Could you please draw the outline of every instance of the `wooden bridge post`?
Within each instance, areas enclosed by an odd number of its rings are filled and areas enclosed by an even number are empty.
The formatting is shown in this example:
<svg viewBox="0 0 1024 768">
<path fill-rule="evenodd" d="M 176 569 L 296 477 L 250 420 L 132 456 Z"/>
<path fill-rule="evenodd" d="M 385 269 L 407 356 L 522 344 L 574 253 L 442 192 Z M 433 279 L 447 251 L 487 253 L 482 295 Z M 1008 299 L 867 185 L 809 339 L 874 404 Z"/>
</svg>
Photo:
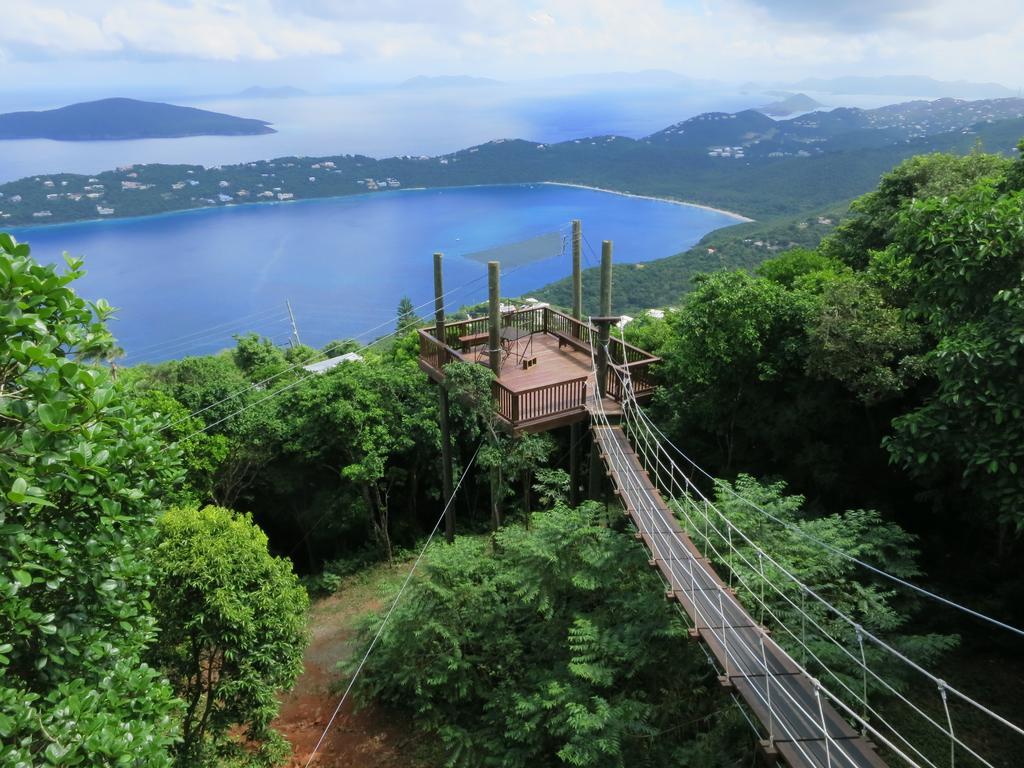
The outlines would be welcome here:
<svg viewBox="0 0 1024 768">
<path fill-rule="evenodd" d="M 443 498 L 441 502 L 448 505 L 445 512 L 445 536 L 448 543 L 453 542 L 455 533 L 455 518 L 454 505 L 450 503 L 453 492 L 453 477 L 450 434 L 449 427 L 449 399 L 447 390 L 443 384 L 438 383 L 439 409 L 439 418 L 441 431 L 442 481 Z M 434 253 L 435 327 L 435 337 L 444 344 L 445 338 L 445 316 L 442 263 L 442 253 Z"/>
<path fill-rule="evenodd" d="M 500 378 L 501 360 L 500 327 L 501 320 L 500 307 L 500 264 L 496 261 L 488 261 L 489 306 L 489 337 L 488 341 L 489 365 L 496 378 Z"/>
<path fill-rule="evenodd" d="M 608 319 L 611 315 L 612 267 L 612 241 L 605 240 L 602 244 L 602 251 L 600 275 L 600 309 L 601 321 L 598 326 L 597 374 L 599 394 L 602 399 L 606 394 L 607 386 L 608 347 L 610 336 L 610 323 Z"/>
</svg>

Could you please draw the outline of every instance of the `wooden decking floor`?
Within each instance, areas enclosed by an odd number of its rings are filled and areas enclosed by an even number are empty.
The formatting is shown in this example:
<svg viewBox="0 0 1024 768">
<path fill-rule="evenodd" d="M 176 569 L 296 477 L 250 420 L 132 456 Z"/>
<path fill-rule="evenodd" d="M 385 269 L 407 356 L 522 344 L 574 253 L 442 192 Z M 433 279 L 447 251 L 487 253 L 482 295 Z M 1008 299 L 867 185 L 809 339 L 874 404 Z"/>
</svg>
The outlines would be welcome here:
<svg viewBox="0 0 1024 768">
<path fill-rule="evenodd" d="M 590 353 L 565 345 L 560 348 L 557 337 L 544 332 L 532 333 L 531 345 L 527 348 L 527 339 L 519 340 L 520 350 L 513 345 L 513 353 L 503 360 L 499 378 L 502 384 L 512 391 L 517 393 L 536 388 L 574 380 L 583 377 L 589 377 L 592 370 L 592 359 Z M 467 354 L 468 358 L 486 364 L 487 344 L 472 348 Z M 621 404 L 608 397 L 604 397 L 605 411 L 610 415 L 621 414 Z M 524 370 L 519 359 L 520 351 L 526 351 L 525 358 L 536 357 L 536 364 Z M 588 401 L 593 397 L 593 380 L 588 380 Z"/>
</svg>

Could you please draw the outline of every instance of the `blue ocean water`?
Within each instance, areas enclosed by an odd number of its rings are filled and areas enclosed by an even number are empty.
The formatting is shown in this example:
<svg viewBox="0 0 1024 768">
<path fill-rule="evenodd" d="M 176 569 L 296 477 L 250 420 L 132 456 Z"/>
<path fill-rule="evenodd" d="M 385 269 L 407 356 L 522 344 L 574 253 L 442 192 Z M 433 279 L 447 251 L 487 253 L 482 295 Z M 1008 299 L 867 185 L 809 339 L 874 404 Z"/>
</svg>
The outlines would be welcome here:
<svg viewBox="0 0 1024 768">
<path fill-rule="evenodd" d="M 19 229 L 15 233 L 40 261 L 59 262 L 64 251 L 85 257 L 87 275 L 76 287 L 87 299 L 105 298 L 119 310 L 112 326 L 131 363 L 210 353 L 232 344 L 232 334 L 253 330 L 284 344 L 291 332 L 284 301 L 291 300 L 302 342 L 318 347 L 338 338 L 357 336 L 365 341 L 393 330 L 397 302 L 407 294 L 425 317 L 432 313 L 432 252 L 443 251 L 448 311 L 486 298 L 486 265 L 465 255 L 555 231 L 565 232 L 565 247 L 554 237 L 551 256 L 503 273 L 502 295 L 519 296 L 571 272 L 567 243 L 570 219 L 582 219 L 585 266 L 598 264 L 601 239 L 613 240 L 615 263 L 643 262 L 668 256 L 690 247 L 710 230 L 737 222 L 729 215 L 700 208 L 563 186 L 541 184 L 398 191 L 291 203 L 238 206 L 142 218 Z"/>
</svg>

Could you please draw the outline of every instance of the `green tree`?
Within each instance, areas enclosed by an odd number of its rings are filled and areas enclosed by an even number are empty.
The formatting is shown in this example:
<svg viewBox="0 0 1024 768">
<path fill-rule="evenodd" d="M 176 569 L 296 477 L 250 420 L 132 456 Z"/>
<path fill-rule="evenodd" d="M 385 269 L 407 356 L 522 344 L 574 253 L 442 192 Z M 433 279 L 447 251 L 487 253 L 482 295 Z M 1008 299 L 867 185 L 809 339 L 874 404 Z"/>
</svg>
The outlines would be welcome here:
<svg viewBox="0 0 1024 768">
<path fill-rule="evenodd" d="M 202 421 L 198 428 L 206 430 L 212 436 L 223 435 L 228 449 L 215 452 L 222 457 L 216 464 L 212 480 L 213 502 L 230 507 L 251 490 L 268 463 L 276 456 L 282 438 L 283 420 L 279 415 L 280 399 L 269 397 L 274 390 L 288 384 L 292 379 L 283 375 L 268 385 L 270 390 L 256 388 L 235 360 L 252 361 L 258 371 L 267 360 L 260 356 L 267 352 L 278 361 L 271 366 L 284 365 L 277 350 L 268 350 L 254 337 L 242 337 L 239 342 L 243 350 L 238 357 L 226 353 L 205 357 L 190 357 L 155 367 L 150 384 L 162 390 Z M 207 483 L 205 478 L 195 477 L 192 486 L 201 487 Z"/>
<path fill-rule="evenodd" d="M 260 337 L 255 333 L 249 333 L 235 337 L 236 345 L 232 353 L 236 367 L 252 382 L 261 382 L 272 377 L 279 375 L 289 367 L 284 353 L 269 339 Z"/>
<path fill-rule="evenodd" d="M 144 556 L 153 539 L 158 490 L 178 482 L 177 453 L 156 439 L 157 424 L 124 399 L 108 372 L 83 360 L 103 359 L 114 343 L 104 324 L 112 310 L 103 300 L 91 305 L 76 295 L 70 285 L 83 274 L 81 260 L 66 258 L 68 269 L 62 273 L 33 262 L 28 246 L 3 233 L 0 239 L 0 560 L 0 763 L 5 766 L 48 764 L 72 766 L 169 765 L 168 748 L 175 738 L 172 689 L 140 658 L 156 632 L 148 601 L 151 570 Z"/>
<path fill-rule="evenodd" d="M 602 525 L 603 505 L 588 504 L 574 510 L 563 506 L 535 515 L 529 528 L 510 524 L 488 538 L 459 537 L 453 545 L 434 548 L 427 556 L 425 574 L 394 612 L 366 666 L 360 683 L 363 696 L 411 710 L 417 726 L 441 739 L 449 766 L 636 766 L 682 764 L 708 766 L 735 765 L 745 751 L 743 731 L 733 729 L 735 709 L 717 715 L 720 704 L 706 659 L 694 644 L 687 642 L 683 622 L 663 597 L 663 586 L 646 564 L 647 555 L 631 535 Z M 376 631 L 379 616 L 366 631 Z"/>
<path fill-rule="evenodd" d="M 413 359 L 404 357 L 398 359 L 367 351 L 363 360 L 340 365 L 296 389 L 283 406 L 286 412 L 299 415 L 284 448 L 303 461 L 329 467 L 356 491 L 356 503 L 370 523 L 376 542 L 390 559 L 392 551 L 392 511 L 404 500 L 410 519 L 414 516 L 419 487 L 432 471 L 439 441 L 439 431 L 436 421 L 436 397 Z"/>
<path fill-rule="evenodd" d="M 845 687 L 859 695 L 864 684 L 862 670 L 855 661 L 861 654 L 855 628 L 817 601 L 809 599 L 791 575 L 857 623 L 924 665 L 932 662 L 959 642 L 956 635 L 912 633 L 917 601 L 894 592 L 891 583 L 873 577 L 836 551 L 867 561 L 900 578 L 911 579 L 922 576 L 916 562 L 916 539 L 872 510 L 854 510 L 812 518 L 806 515 L 803 496 L 785 494 L 785 483 L 763 483 L 743 474 L 733 483 L 717 480 L 714 500 L 720 514 L 747 535 L 749 543 L 736 533 L 731 538 L 736 554 L 730 554 L 728 528 L 723 519 L 712 511 L 710 534 L 717 551 L 708 552 L 722 578 L 732 569 L 738 596 L 753 616 L 773 630 L 773 637 L 814 675 L 839 692 Z M 909 668 L 869 641 L 863 648 L 870 669 L 899 689 L 912 675 Z M 701 542 L 705 528 L 691 504 L 678 505 L 679 515 L 697 543 Z M 872 675 L 868 684 L 873 699 L 890 696 Z M 815 627 L 815 623 L 850 652 L 845 652 Z M 757 548 L 769 553 L 771 560 L 759 558 Z M 783 523 L 768 520 L 758 508 L 767 512 Z M 827 550 L 812 540 L 823 542 L 838 551 Z"/>
<path fill-rule="evenodd" d="M 1024 370 L 1021 364 L 1024 337 L 1024 192 L 1001 193 L 994 184 L 982 183 L 959 196 L 921 201 L 910 207 L 886 256 L 901 269 L 909 297 L 908 314 L 920 322 L 933 342 L 924 360 L 932 388 L 920 406 L 894 420 L 895 435 L 886 443 L 895 461 L 917 475 L 951 465 L 986 506 L 979 516 L 1001 529 L 1000 549 L 1007 547 L 1009 534 L 1024 532 Z"/>
<path fill-rule="evenodd" d="M 420 322 L 416 314 L 414 305 L 408 296 L 403 296 L 398 305 L 396 315 L 396 329 L 399 336 L 404 335 L 418 326 Z"/>
<path fill-rule="evenodd" d="M 902 212 L 915 199 L 939 198 L 965 191 L 980 179 L 1002 177 L 1011 163 L 1006 158 L 976 151 L 965 156 L 937 153 L 909 158 L 884 175 L 876 189 L 858 198 L 851 206 L 852 216 L 837 228 L 835 232 L 822 243 L 821 252 L 862 270 L 868 263 L 871 251 L 884 249 L 893 239 Z"/>
<path fill-rule="evenodd" d="M 288 561 L 269 555 L 267 537 L 249 518 L 226 509 L 209 506 L 202 509 L 176 507 L 158 518 L 159 540 L 151 556 L 157 577 L 152 600 L 161 628 L 160 642 L 150 650 L 150 659 L 167 673 L 177 694 L 185 701 L 181 742 L 177 749 L 177 766 L 215 765 L 219 756 L 243 757 L 245 752 L 230 731 L 243 726 L 246 738 L 265 743 L 261 756 L 271 765 L 280 755 L 280 741 L 269 727 L 279 708 L 278 693 L 289 688 L 301 670 L 306 638 L 306 618 L 309 602 Z"/>
<path fill-rule="evenodd" d="M 707 450 L 717 453 L 719 464 L 728 471 L 739 456 L 748 461 L 758 445 L 793 442 L 795 423 L 786 419 L 780 403 L 793 395 L 788 385 L 794 371 L 801 371 L 803 326 L 807 310 L 798 296 L 777 283 L 736 271 L 701 276 L 679 311 L 667 317 L 673 334 L 663 351 L 664 361 L 659 370 L 664 385 L 657 395 L 659 409 L 680 433 L 697 428 L 712 438 Z M 810 397 L 801 404 L 812 408 L 816 398 Z"/>
</svg>

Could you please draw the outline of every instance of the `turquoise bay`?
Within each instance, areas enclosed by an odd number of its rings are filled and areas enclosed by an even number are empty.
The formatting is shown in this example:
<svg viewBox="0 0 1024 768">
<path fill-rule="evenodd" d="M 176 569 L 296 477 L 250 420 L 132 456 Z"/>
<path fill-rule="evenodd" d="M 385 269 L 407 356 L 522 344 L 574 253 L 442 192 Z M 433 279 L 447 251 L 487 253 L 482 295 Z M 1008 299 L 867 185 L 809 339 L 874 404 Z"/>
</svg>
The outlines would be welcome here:
<svg viewBox="0 0 1024 768">
<path fill-rule="evenodd" d="M 501 294 L 517 297 L 568 274 L 571 266 L 566 246 L 569 220 L 580 218 L 585 236 L 584 265 L 596 265 L 602 239 L 614 240 L 616 263 L 638 263 L 668 256 L 690 247 L 711 230 L 738 222 L 734 216 L 701 208 L 558 185 L 539 184 L 394 191 L 292 203 L 237 206 L 153 217 L 20 229 L 14 234 L 31 244 L 37 260 L 56 263 L 64 250 L 85 257 L 88 274 L 77 287 L 89 299 L 105 298 L 119 310 L 112 327 L 131 363 L 213 352 L 231 344 L 232 334 L 253 330 L 283 344 L 291 333 L 284 301 L 291 301 L 302 342 L 318 346 L 339 338 L 356 336 L 365 342 L 391 330 L 398 300 L 407 294 L 425 317 L 432 312 L 432 252 L 444 252 L 447 302 L 450 309 L 482 300 L 486 294 L 486 267 L 481 261 L 466 256 L 556 231 L 565 235 L 547 237 L 541 259 L 504 271 Z"/>
</svg>

